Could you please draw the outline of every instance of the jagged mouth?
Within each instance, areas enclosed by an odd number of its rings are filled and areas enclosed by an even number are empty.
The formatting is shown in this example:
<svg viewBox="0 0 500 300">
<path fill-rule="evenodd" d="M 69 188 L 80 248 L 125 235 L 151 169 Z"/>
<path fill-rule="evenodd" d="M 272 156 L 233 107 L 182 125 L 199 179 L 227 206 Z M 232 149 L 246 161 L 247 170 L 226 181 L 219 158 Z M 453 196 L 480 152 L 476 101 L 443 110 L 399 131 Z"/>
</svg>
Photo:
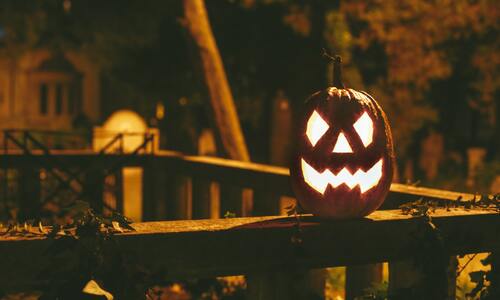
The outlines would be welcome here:
<svg viewBox="0 0 500 300">
<path fill-rule="evenodd" d="M 358 185 L 362 194 L 363 193 L 369 190 L 378 184 L 382 176 L 383 158 L 382 158 L 367 171 L 359 169 L 353 174 L 345 167 L 335 175 L 330 170 L 326 169 L 321 173 L 317 171 L 303 159 L 301 159 L 301 167 L 304 180 L 308 185 L 319 193 L 324 194 L 328 185 L 331 185 L 334 189 L 343 184 L 350 188 L 352 190 Z"/>
</svg>

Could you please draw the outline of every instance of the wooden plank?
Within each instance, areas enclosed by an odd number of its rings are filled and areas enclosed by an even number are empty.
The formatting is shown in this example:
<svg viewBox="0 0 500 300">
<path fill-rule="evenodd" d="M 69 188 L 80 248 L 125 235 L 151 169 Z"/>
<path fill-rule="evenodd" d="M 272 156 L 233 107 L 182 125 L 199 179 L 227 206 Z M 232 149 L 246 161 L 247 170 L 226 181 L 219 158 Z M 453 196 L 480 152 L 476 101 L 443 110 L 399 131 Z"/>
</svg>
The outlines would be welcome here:
<svg viewBox="0 0 500 300">
<path fill-rule="evenodd" d="M 306 297 L 305 292 L 309 290 L 305 283 L 310 281 L 307 275 L 309 270 L 281 270 L 272 272 L 265 270 L 246 275 L 247 291 L 249 299 L 271 300 L 294 299 L 298 300 L 303 299 L 311 299 Z M 280 206 L 279 195 L 275 194 L 272 190 L 254 190 L 253 209 L 253 216 L 280 215 Z M 322 291 L 324 292 L 324 287 Z"/>
<path fill-rule="evenodd" d="M 285 195 L 291 195 L 292 193 L 289 182 L 289 173 L 288 169 L 274 166 L 210 157 L 194 156 L 188 156 L 176 157 L 169 153 L 162 153 L 162 158 L 168 166 L 188 175 L 192 174 L 196 176 L 202 177 L 220 182 L 221 186 L 230 185 L 262 190 L 274 190 Z"/>
<path fill-rule="evenodd" d="M 213 202 L 219 198 L 219 194 L 218 189 L 214 188 L 215 183 L 205 179 L 192 178 L 192 219 L 206 219 L 211 218 L 214 214 L 214 207 Z M 218 217 L 221 213 L 217 210 L 216 214 Z"/>
<path fill-rule="evenodd" d="M 424 293 L 427 299 L 456 299 L 456 283 L 457 261 L 456 256 L 452 256 L 447 260 L 442 261 L 442 266 L 437 265 L 433 266 L 434 270 L 433 275 L 436 277 L 432 281 L 425 277 L 425 273 L 422 268 L 410 260 L 389 262 L 389 294 L 396 296 L 401 296 L 402 292 L 407 294 L 414 293 L 415 298 L 423 298 L 422 294 L 418 295 L 418 293 Z"/>
<path fill-rule="evenodd" d="M 166 204 L 166 219 L 171 220 L 183 220 L 192 218 L 192 185 L 191 178 L 183 176 L 178 176 L 172 173 L 167 173 L 167 192 L 168 198 Z"/>
<path fill-rule="evenodd" d="M 104 184 L 104 172 L 98 168 L 94 168 L 86 173 L 84 177 L 83 188 L 83 199 L 89 202 L 92 209 L 93 209 L 97 212 L 102 212 L 103 208 Z"/>
<path fill-rule="evenodd" d="M 282 271 L 252 274 L 246 278 L 247 282 L 247 291 L 248 299 L 265 300 L 301 300 L 324 299 L 324 293 L 325 287 L 324 280 L 320 281 L 314 280 L 320 275 L 323 279 L 325 275 L 325 269 L 316 269 L 312 270 L 293 268 L 282 270 Z"/>
<path fill-rule="evenodd" d="M 166 206 L 167 208 L 168 193 L 167 189 L 168 185 L 167 181 L 168 179 L 167 170 L 158 165 L 151 159 L 150 162 L 144 165 L 143 170 L 142 186 L 143 186 L 142 192 L 143 194 L 142 198 L 143 202 L 143 221 L 163 220 L 166 218 L 167 212 Z"/>
<path fill-rule="evenodd" d="M 272 190 L 254 190 L 253 213 L 254 216 L 278 215 L 281 213 L 280 200 L 280 194 L 279 194 Z"/>
<path fill-rule="evenodd" d="M 382 282 L 382 270 L 383 266 L 381 263 L 375 264 L 346 266 L 346 276 L 345 291 L 346 299 L 354 299 L 358 297 L 362 297 L 365 293 L 366 289 L 371 287 Z"/>
<path fill-rule="evenodd" d="M 462 200 L 471 200 L 476 196 L 472 194 L 450 191 L 438 189 L 423 187 L 418 187 L 410 185 L 401 184 L 397 183 L 392 183 L 390 188 L 390 192 L 388 195 L 384 205 L 380 209 L 393 209 L 404 203 L 414 201 L 423 198 L 427 200 L 431 200 L 436 201 L 443 203 L 446 201 L 455 201 L 460 198 Z"/>
<path fill-rule="evenodd" d="M 24 221 L 37 218 L 40 210 L 41 189 L 40 174 L 40 170 L 27 167 L 18 169 L 19 174 L 18 178 L 19 184 L 19 190 L 20 194 L 19 201 L 19 210 L 18 217 L 20 221 Z"/>
<path fill-rule="evenodd" d="M 223 217 L 227 215 L 231 215 L 236 217 L 240 217 L 244 216 L 243 213 L 243 191 L 241 187 L 231 185 L 227 184 L 222 184 L 220 187 L 220 216 Z"/>
<path fill-rule="evenodd" d="M 115 235 L 115 240 L 126 255 L 136 255 L 144 266 L 151 269 L 162 268 L 168 271 L 167 277 L 173 278 L 219 276 L 283 270 L 299 270 L 324 267 L 363 264 L 386 261 L 410 259 L 416 254 L 415 235 L 422 227 L 423 219 L 404 215 L 399 211 L 377 211 L 363 219 L 337 221 L 320 219 L 308 215 L 302 217 L 301 244 L 292 243 L 291 238 L 296 232 L 295 218 L 283 217 L 259 217 L 210 220 L 194 220 L 151 222 L 132 224 L 137 231 Z M 493 251 L 500 241 L 500 216 L 497 211 L 475 210 L 447 210 L 442 209 L 433 214 L 432 221 L 439 229 L 449 255 Z M 46 254 L 50 241 L 44 238 L 35 238 L 0 236 L 0 253 L 3 258 L 0 273 L 0 283 L 7 286 L 22 282 L 31 282 L 47 261 Z"/>
</svg>

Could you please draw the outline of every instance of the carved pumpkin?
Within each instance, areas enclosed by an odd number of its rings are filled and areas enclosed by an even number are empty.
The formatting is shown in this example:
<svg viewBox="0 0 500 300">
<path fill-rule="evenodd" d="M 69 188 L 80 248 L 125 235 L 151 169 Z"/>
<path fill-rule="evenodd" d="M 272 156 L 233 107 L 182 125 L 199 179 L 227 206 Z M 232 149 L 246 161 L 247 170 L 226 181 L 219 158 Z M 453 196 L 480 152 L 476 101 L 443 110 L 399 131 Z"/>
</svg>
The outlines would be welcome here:
<svg viewBox="0 0 500 300">
<path fill-rule="evenodd" d="M 291 166 L 291 180 L 293 190 L 300 204 L 306 211 L 319 216 L 338 218 L 349 218 L 366 216 L 381 206 L 389 190 L 393 173 L 393 148 L 391 131 L 386 115 L 376 101 L 368 93 L 345 88 L 341 81 L 341 59 L 338 55 L 334 61 L 334 86 L 315 93 L 306 101 L 304 112 L 298 127 L 297 148 Z"/>
</svg>

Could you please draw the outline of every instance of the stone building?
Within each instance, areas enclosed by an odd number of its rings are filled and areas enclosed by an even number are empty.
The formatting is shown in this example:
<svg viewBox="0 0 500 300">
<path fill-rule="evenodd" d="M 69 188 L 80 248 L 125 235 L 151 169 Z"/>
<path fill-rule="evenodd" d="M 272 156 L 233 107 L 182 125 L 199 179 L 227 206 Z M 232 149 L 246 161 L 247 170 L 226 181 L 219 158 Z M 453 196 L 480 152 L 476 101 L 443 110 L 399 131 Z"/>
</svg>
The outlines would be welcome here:
<svg viewBox="0 0 500 300">
<path fill-rule="evenodd" d="M 28 52 L 15 58 L 0 56 L 0 130 L 7 129 L 25 129 L 69 131 L 73 129 L 77 117 L 94 124 L 100 121 L 100 89 L 99 70 L 90 60 L 79 54 L 72 52 L 56 53 L 41 49 Z"/>
</svg>

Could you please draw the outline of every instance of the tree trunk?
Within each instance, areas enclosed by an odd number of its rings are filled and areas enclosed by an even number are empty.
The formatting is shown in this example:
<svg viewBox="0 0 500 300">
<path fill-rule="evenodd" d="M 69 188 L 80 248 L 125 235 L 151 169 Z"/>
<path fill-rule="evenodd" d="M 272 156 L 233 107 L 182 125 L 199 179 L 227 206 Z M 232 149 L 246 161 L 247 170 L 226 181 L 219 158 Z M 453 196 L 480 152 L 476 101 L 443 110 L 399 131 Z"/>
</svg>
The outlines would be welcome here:
<svg viewBox="0 0 500 300">
<path fill-rule="evenodd" d="M 244 161 L 249 161 L 250 159 L 230 89 L 218 48 L 214 38 L 208 18 L 207 12 L 203 0 L 184 0 L 184 23 L 194 41 L 200 55 L 202 64 L 205 81 L 209 92 L 210 100 L 219 134 L 224 150 L 229 158 Z"/>
</svg>

